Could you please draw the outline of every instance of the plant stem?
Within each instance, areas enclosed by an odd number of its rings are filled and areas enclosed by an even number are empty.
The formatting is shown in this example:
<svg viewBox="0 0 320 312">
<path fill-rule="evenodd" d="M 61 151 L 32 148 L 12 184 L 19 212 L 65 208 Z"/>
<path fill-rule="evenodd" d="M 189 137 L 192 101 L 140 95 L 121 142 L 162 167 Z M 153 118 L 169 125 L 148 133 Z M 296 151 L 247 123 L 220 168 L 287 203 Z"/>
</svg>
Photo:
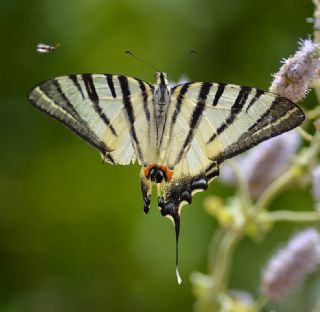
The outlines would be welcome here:
<svg viewBox="0 0 320 312">
<path fill-rule="evenodd" d="M 230 270 L 233 258 L 233 254 L 236 246 L 238 242 L 242 237 L 243 235 L 242 231 L 229 230 L 225 234 L 223 238 L 217 251 L 216 261 L 212 277 L 214 284 L 212 291 L 212 295 L 216 296 L 216 294 L 226 291 L 227 287 Z"/>
<path fill-rule="evenodd" d="M 217 261 L 217 252 L 219 244 L 222 240 L 225 234 L 225 230 L 221 227 L 219 227 L 215 232 L 211 239 L 209 246 L 208 263 L 209 274 L 212 275 Z"/>
<path fill-rule="evenodd" d="M 320 221 L 320 212 L 318 211 L 299 211 L 279 210 L 281 211 L 276 211 L 268 212 L 267 218 L 274 222 L 284 221 L 295 222 L 313 222 Z"/>
<path fill-rule="evenodd" d="M 262 211 L 266 209 L 277 195 L 283 191 L 296 175 L 296 170 L 292 167 L 288 170 L 272 183 L 263 193 L 257 201 L 255 206 L 255 214 L 257 214 Z"/>
<path fill-rule="evenodd" d="M 308 120 L 312 120 L 317 119 L 320 115 L 320 106 L 316 106 L 314 109 L 310 110 L 307 113 L 306 111 L 306 116 Z M 319 92 L 318 90 L 318 86 L 314 86 L 317 98 L 320 98 Z"/>
<path fill-rule="evenodd" d="M 297 131 L 303 139 L 304 139 L 309 142 L 312 142 L 313 138 L 313 136 L 311 135 L 305 130 L 301 127 L 299 127 L 298 126 Z"/>
<path fill-rule="evenodd" d="M 295 160 L 295 164 L 269 186 L 260 197 L 256 203 L 255 214 L 257 214 L 267 208 L 275 197 L 280 193 L 297 177 L 301 174 L 301 171 L 314 162 L 316 159 L 320 149 L 320 135 L 317 131 L 311 142 L 309 147 L 301 151 L 297 156 Z"/>
</svg>

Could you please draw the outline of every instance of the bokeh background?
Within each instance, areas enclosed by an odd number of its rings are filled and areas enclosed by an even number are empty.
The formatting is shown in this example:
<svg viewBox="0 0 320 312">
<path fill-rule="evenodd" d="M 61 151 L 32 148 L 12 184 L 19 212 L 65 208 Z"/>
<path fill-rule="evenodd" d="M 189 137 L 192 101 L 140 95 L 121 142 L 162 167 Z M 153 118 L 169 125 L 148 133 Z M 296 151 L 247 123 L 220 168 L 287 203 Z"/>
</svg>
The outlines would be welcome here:
<svg viewBox="0 0 320 312">
<path fill-rule="evenodd" d="M 119 311 L 191 311 L 194 300 L 189 279 L 191 271 L 207 271 L 207 250 L 210 239 L 217 224 L 203 209 L 203 201 L 207 194 L 230 195 L 235 191 L 218 181 L 213 182 L 207 192 L 196 195 L 192 204 L 183 209 L 180 251 L 180 268 L 184 283 L 178 287 L 175 277 L 174 233 L 171 223 L 160 215 L 154 203 L 148 216 L 143 214 L 138 175 L 140 168 L 136 165 L 127 167 L 103 165 L 99 154 L 59 124 L 32 107 L 26 97 L 29 90 L 40 81 L 58 75 L 73 73 L 118 73 L 134 76 L 153 82 L 154 71 L 122 52 L 128 49 L 157 67 L 164 68 L 194 48 L 200 51 L 171 69 L 168 74 L 172 81 L 178 81 L 183 74 L 195 81 L 222 81 L 268 89 L 273 71 L 277 71 L 281 59 L 295 52 L 298 38 L 305 38 L 312 33 L 312 27 L 305 19 L 313 15 L 313 3 L 308 0 L 270 0 L 266 1 L 246 0 L 164 0 L 160 1 L 146 0 L 54 0 L 0 0 L 1 71 L 0 82 L 0 311 L 8 312 Z M 269 255 L 296 230 L 296 226 L 281 223 L 274 227 L 265 240 L 259 243 L 245 239 L 237 249 L 231 277 L 231 288 L 244 289 L 258 295 L 260 273 Z M 319 294 L 318 277 L 314 275 L 286 301 L 276 306 L 277 311 L 307 311 Z M 283 194 L 273 204 L 272 209 L 312 209 L 313 203 L 308 192 L 297 191 Z M 62 45 L 53 54 L 37 55 L 35 48 L 38 42 Z M 306 102 L 314 99 L 311 95 Z"/>
</svg>

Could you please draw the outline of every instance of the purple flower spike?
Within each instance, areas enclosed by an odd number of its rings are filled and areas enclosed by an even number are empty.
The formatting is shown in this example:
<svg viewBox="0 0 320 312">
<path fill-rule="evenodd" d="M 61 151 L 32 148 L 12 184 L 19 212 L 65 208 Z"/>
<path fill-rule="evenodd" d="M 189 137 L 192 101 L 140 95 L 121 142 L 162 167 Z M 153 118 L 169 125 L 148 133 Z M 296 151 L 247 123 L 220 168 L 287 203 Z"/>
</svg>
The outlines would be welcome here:
<svg viewBox="0 0 320 312">
<path fill-rule="evenodd" d="M 320 46 L 309 39 L 300 41 L 299 46 L 299 50 L 291 57 L 283 61 L 283 64 L 278 73 L 274 74 L 274 79 L 269 91 L 281 95 L 295 102 L 302 100 L 309 91 L 310 85 L 317 75 L 317 71 L 319 67 L 320 59 L 319 60 L 320 50 Z"/>
<path fill-rule="evenodd" d="M 294 236 L 284 248 L 279 250 L 277 254 L 272 257 L 263 274 L 261 287 L 261 291 L 264 296 L 277 301 L 282 299 L 297 283 L 302 281 L 307 274 L 315 270 L 316 266 L 319 262 L 319 257 L 320 235 L 315 229 L 310 228 Z"/>
</svg>

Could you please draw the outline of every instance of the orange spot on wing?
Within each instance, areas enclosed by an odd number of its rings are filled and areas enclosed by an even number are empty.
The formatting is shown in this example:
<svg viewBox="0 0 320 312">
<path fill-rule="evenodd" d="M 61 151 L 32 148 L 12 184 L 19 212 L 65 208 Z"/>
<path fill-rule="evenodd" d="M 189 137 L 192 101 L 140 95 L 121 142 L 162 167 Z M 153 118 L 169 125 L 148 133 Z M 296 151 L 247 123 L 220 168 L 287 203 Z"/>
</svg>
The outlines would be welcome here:
<svg viewBox="0 0 320 312">
<path fill-rule="evenodd" d="M 171 181 L 173 174 L 173 170 L 171 170 L 166 166 L 159 166 L 160 169 L 165 173 L 166 181 L 169 182 Z"/>
<path fill-rule="evenodd" d="M 157 165 L 155 164 L 149 164 L 148 166 L 144 168 L 144 176 L 147 177 L 148 177 L 151 169 Z"/>
<path fill-rule="evenodd" d="M 163 172 L 164 173 L 166 182 L 170 182 L 172 178 L 173 174 L 173 170 L 168 169 L 168 167 L 163 165 L 159 166 L 157 164 L 153 163 L 146 166 L 143 171 L 143 175 L 147 178 L 149 176 L 151 169 L 156 168 L 157 168 Z"/>
</svg>

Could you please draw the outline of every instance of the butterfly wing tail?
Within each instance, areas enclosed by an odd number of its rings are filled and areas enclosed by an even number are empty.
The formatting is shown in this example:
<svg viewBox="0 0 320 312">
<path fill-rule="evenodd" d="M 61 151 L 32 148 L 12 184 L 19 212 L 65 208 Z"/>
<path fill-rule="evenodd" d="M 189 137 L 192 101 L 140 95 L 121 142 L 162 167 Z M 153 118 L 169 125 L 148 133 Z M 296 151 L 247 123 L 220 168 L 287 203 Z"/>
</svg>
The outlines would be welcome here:
<svg viewBox="0 0 320 312">
<path fill-rule="evenodd" d="M 158 203 L 162 215 L 167 217 L 173 222 L 175 230 L 176 242 L 176 272 L 178 283 L 180 284 L 182 280 L 181 280 L 178 268 L 179 251 L 178 248 L 180 229 L 180 215 L 182 207 L 187 204 L 191 204 L 193 195 L 198 192 L 203 191 L 207 189 L 208 185 L 213 179 L 219 175 L 219 168 L 216 163 L 212 163 L 207 167 L 205 171 L 196 176 L 182 176 L 178 178 L 174 179 L 169 183 L 168 183 L 164 189 L 164 197 L 159 199 L 161 200 Z"/>
</svg>

